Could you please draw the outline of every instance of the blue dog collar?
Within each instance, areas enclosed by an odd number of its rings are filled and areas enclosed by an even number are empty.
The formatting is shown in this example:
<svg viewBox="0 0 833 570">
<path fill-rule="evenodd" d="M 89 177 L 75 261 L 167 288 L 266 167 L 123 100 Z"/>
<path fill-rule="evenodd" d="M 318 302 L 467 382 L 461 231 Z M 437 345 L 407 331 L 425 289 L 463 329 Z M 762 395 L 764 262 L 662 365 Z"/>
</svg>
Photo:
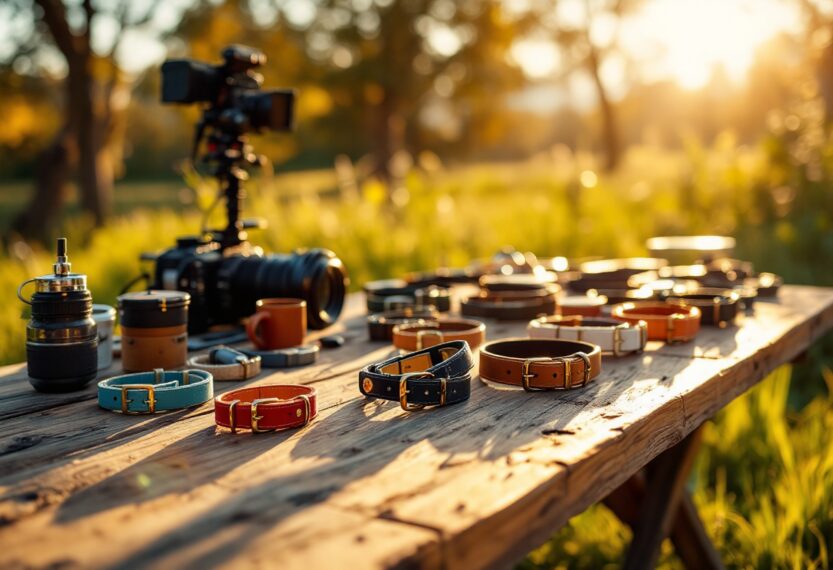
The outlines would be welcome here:
<svg viewBox="0 0 833 570">
<path fill-rule="evenodd" d="M 156 368 L 154 371 L 122 375 L 103 380 L 98 383 L 98 402 L 100 407 L 109 410 L 120 411 L 126 414 L 151 414 L 156 412 L 186 408 L 204 403 L 213 397 L 213 376 L 208 372 L 200 370 L 166 371 Z"/>
</svg>

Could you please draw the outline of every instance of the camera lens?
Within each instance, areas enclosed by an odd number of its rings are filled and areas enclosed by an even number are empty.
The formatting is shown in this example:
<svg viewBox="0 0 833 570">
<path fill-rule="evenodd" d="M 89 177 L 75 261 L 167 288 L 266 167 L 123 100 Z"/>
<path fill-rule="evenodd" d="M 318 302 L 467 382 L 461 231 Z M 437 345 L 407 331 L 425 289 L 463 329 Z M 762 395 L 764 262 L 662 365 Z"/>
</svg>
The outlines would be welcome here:
<svg viewBox="0 0 833 570">
<path fill-rule="evenodd" d="M 335 323 L 343 307 L 348 279 L 346 271 L 340 259 L 331 251 L 324 249 L 313 249 L 289 254 L 276 254 L 265 257 L 230 257 L 222 261 L 223 266 L 218 273 L 221 296 L 218 303 L 229 322 L 253 314 L 257 300 L 262 298 L 281 297 L 303 298 L 307 303 L 307 319 L 309 328 L 321 329 Z"/>
</svg>

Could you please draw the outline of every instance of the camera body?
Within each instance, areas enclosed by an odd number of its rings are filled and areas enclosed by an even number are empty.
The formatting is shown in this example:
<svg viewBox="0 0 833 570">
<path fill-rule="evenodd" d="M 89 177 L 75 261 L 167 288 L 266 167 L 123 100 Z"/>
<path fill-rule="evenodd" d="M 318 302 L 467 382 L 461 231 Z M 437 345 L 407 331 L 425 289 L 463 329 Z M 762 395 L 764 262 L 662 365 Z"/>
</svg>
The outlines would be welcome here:
<svg viewBox="0 0 833 570">
<path fill-rule="evenodd" d="M 218 240 L 189 237 L 178 238 L 176 246 L 155 257 L 155 265 L 152 288 L 187 291 L 191 296 L 188 327 L 190 334 L 202 332 L 216 325 L 233 324 L 254 313 L 256 301 L 261 298 L 280 297 L 302 298 L 307 301 L 307 322 L 311 329 L 322 329 L 334 323 L 342 310 L 347 284 L 347 274 L 340 259 L 331 251 L 324 249 L 299 250 L 291 253 L 264 255 L 262 250 L 247 243 L 235 248 L 224 248 Z"/>
<path fill-rule="evenodd" d="M 183 104 L 206 103 L 211 104 L 203 119 L 206 124 L 220 127 L 228 131 L 241 133 L 266 130 L 285 131 L 292 130 L 295 95 L 293 90 L 261 90 L 263 78 L 253 70 L 264 64 L 266 59 L 262 52 L 244 46 L 232 45 L 222 51 L 223 63 L 212 65 L 190 59 L 168 60 L 162 64 L 162 102 Z"/>
<path fill-rule="evenodd" d="M 222 64 L 212 65 L 188 59 L 166 61 L 162 66 L 162 103 L 204 103 L 203 115 L 196 127 L 192 157 L 196 157 L 204 136 L 208 141 L 200 162 L 208 164 L 220 184 L 220 192 L 226 203 L 227 225 L 222 231 L 203 228 L 200 235 L 178 238 L 176 246 L 158 255 L 145 255 L 142 259 L 155 261 L 154 273 L 149 277 L 151 288 L 187 291 L 191 296 L 188 330 L 192 333 L 204 332 L 214 325 L 233 324 L 254 313 L 256 300 L 274 297 L 302 298 L 307 302 L 307 320 L 309 328 L 320 329 L 334 323 L 342 310 L 348 282 L 347 273 L 340 259 L 331 251 L 324 249 L 299 250 L 293 253 L 264 255 L 261 248 L 252 246 L 247 240 L 246 229 L 263 225 L 239 219 L 244 195 L 241 183 L 248 177 L 244 167 L 256 166 L 261 162 L 248 143 L 246 133 L 267 130 L 287 131 L 292 129 L 294 92 L 290 90 L 261 90 L 262 76 L 253 70 L 267 61 L 262 51 L 233 44 L 222 51 Z"/>
</svg>

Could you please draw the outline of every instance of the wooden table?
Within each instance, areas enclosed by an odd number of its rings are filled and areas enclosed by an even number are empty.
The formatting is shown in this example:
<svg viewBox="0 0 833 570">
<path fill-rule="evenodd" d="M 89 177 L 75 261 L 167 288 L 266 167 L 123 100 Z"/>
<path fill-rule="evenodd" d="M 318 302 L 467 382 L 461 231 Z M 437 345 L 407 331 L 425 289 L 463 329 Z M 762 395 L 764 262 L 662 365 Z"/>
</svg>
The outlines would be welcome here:
<svg viewBox="0 0 833 570">
<path fill-rule="evenodd" d="M 296 431 L 253 435 L 215 430 L 211 403 L 190 410 L 149 416 L 124 416 L 97 408 L 95 386 L 69 395 L 41 395 L 29 388 L 23 364 L 0 369 L 0 519 L 0 567 L 145 567 L 187 568 L 261 566 L 287 568 L 461 568 L 508 567 L 545 540 L 565 521 L 602 499 L 636 529 L 628 566 L 650 566 L 661 538 L 669 533 L 684 561 L 697 556 L 714 566 L 718 564 L 683 486 L 698 426 L 781 364 L 791 361 L 833 325 L 833 289 L 784 286 L 776 303 L 758 303 L 755 315 L 728 329 L 704 328 L 695 343 L 667 346 L 652 342 L 642 355 L 605 360 L 602 375 L 584 389 L 567 392 L 535 393 L 496 389 L 475 381 L 470 402 L 407 414 L 394 402 L 366 401 L 357 390 L 357 369 L 390 353 L 391 346 L 367 342 L 361 297 L 352 296 L 341 329 L 349 340 L 343 348 L 325 351 L 315 366 L 263 374 L 249 383 L 294 382 L 317 386 L 322 412 L 309 427 Z M 524 324 L 488 324 L 488 338 L 523 335 Z M 217 383 L 218 393 L 234 386 Z"/>
</svg>

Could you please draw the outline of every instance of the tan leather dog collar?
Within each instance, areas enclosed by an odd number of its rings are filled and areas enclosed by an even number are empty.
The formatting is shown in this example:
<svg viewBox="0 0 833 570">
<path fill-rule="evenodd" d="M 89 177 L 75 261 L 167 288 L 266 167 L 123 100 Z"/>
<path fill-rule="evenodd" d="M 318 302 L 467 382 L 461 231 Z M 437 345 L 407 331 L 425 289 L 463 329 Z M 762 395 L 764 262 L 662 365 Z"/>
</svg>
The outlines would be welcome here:
<svg viewBox="0 0 833 570">
<path fill-rule="evenodd" d="M 237 381 L 250 379 L 258 375 L 261 370 L 261 360 L 259 356 L 251 357 L 230 347 L 220 346 L 212 349 L 208 354 L 192 357 L 187 361 L 190 367 L 210 372 L 213 376 L 215 381 Z"/>
<path fill-rule="evenodd" d="M 256 433 L 306 426 L 318 414 L 317 401 L 317 392 L 315 388 L 299 385 L 266 385 L 233 390 L 215 398 L 215 421 L 218 426 L 230 428 L 233 433 L 239 428 L 248 429 Z"/>
<path fill-rule="evenodd" d="M 479 321 L 463 319 L 440 319 L 435 322 L 409 323 L 401 324 L 394 327 L 392 338 L 394 346 L 402 350 L 415 351 L 449 341 L 460 340 L 467 341 L 471 349 L 476 348 L 485 341 L 485 325 Z"/>
<path fill-rule="evenodd" d="M 619 356 L 642 351 L 647 341 L 647 325 L 643 320 L 636 323 L 623 322 L 608 318 L 595 317 L 587 318 L 580 316 L 549 316 L 530 321 L 527 330 L 530 338 L 570 340 L 583 341 L 598 345 L 603 352 Z"/>
<path fill-rule="evenodd" d="M 701 312 L 697 307 L 676 305 L 662 302 L 633 302 L 616 305 L 612 308 L 611 315 L 614 319 L 632 323 L 643 321 L 647 322 L 649 340 L 661 340 L 669 343 L 690 341 L 695 337 L 700 328 Z"/>
<path fill-rule="evenodd" d="M 520 386 L 529 391 L 561 390 L 581 387 L 599 375 L 601 368 L 601 350 L 599 346 L 584 342 L 546 339 L 510 339 L 490 342 L 482 347 L 480 353 L 480 375 L 481 379 L 499 383 Z"/>
</svg>

